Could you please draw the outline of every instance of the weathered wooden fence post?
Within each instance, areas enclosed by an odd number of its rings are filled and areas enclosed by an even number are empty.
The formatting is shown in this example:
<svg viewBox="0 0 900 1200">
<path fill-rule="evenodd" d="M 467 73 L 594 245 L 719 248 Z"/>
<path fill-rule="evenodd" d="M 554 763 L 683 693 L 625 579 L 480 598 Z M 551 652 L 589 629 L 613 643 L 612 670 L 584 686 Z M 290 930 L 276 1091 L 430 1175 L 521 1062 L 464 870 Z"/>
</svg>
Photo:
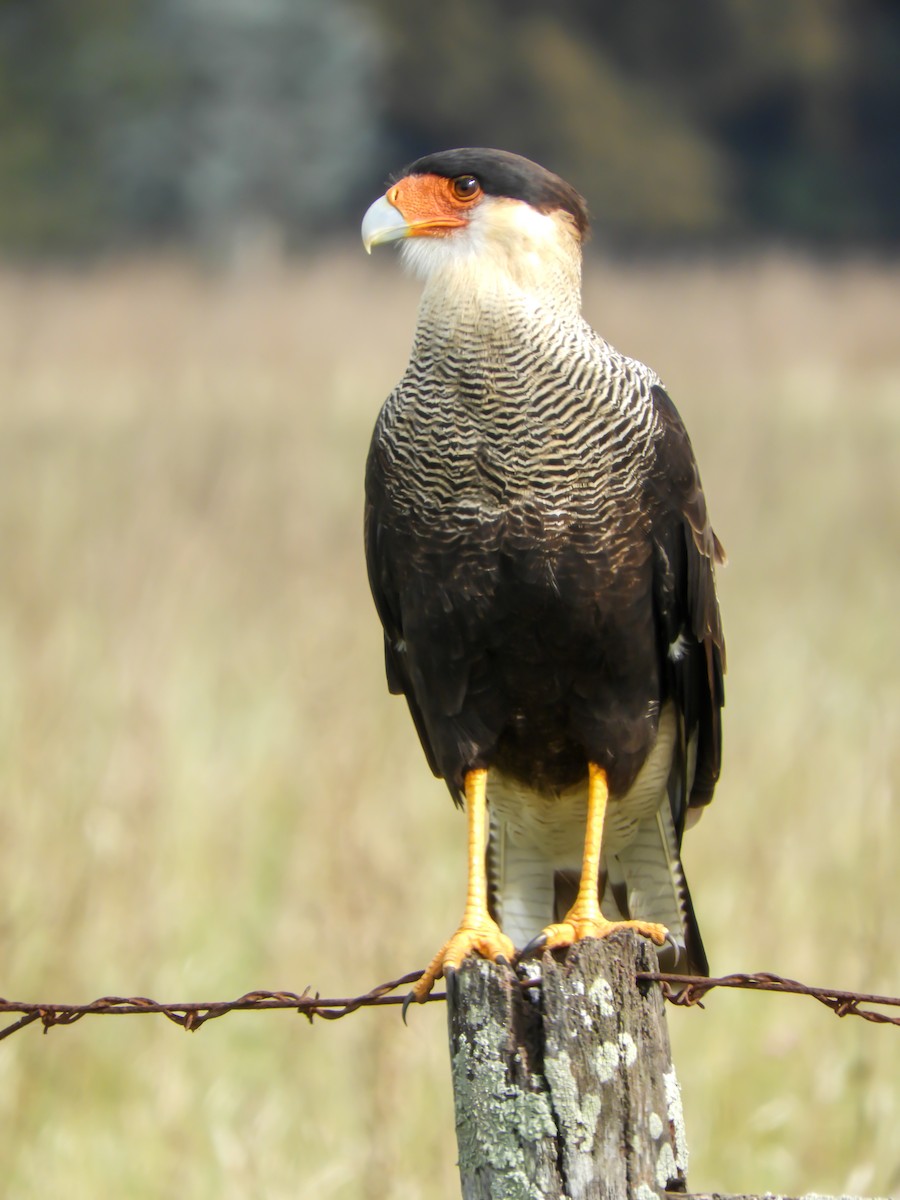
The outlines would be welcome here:
<svg viewBox="0 0 900 1200">
<path fill-rule="evenodd" d="M 669 1191 L 685 1192 L 687 1155 L 679 1090 L 671 1060 L 661 992 L 656 985 L 638 986 L 635 972 L 658 970 L 655 953 L 643 939 L 628 933 L 577 944 L 561 963 L 544 956 L 541 985 L 523 989 L 509 969 L 469 958 L 448 989 L 448 1021 L 463 1200 L 653 1200 Z"/>
</svg>

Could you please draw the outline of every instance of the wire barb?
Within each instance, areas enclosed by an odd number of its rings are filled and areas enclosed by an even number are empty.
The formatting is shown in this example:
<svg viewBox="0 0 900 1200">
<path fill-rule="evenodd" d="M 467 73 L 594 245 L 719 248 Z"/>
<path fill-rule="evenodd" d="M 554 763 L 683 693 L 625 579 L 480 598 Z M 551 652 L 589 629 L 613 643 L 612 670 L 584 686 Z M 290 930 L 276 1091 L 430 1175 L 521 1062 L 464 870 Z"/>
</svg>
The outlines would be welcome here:
<svg viewBox="0 0 900 1200">
<path fill-rule="evenodd" d="M 355 997 L 323 998 L 308 985 L 301 994 L 288 991 L 252 991 L 232 1001 L 161 1003 L 145 997 L 103 996 L 88 1004 L 34 1003 L 0 1000 L 0 1013 L 20 1014 L 19 1019 L 0 1030 L 0 1041 L 39 1020 L 46 1034 L 51 1027 L 71 1025 L 89 1015 L 135 1015 L 160 1014 L 192 1033 L 208 1021 L 234 1011 L 291 1010 L 313 1022 L 315 1016 L 328 1021 L 340 1019 L 364 1007 L 403 1006 L 409 985 L 418 980 L 424 972 L 414 971 Z M 637 983 L 659 983 L 664 998 L 681 1007 L 700 1006 L 705 995 L 716 987 L 812 996 L 840 1017 L 857 1016 L 874 1023 L 900 1025 L 900 1016 L 891 1016 L 870 1006 L 900 1008 L 900 998 L 812 986 L 769 973 L 737 974 L 714 978 L 643 971 L 636 976 Z M 540 979 L 532 978 L 519 981 L 523 988 L 539 987 Z M 446 992 L 428 994 L 426 1003 L 446 1000 Z"/>
</svg>

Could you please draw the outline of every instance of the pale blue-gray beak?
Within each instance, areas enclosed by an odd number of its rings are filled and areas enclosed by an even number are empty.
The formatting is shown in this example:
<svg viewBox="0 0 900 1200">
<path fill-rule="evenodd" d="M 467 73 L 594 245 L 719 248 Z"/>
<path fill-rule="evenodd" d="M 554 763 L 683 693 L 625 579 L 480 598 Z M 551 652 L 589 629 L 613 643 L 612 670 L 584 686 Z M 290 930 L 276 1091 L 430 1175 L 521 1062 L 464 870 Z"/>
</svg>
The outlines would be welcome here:
<svg viewBox="0 0 900 1200">
<path fill-rule="evenodd" d="M 394 205 L 388 200 L 387 195 L 383 195 L 372 204 L 365 213 L 361 228 L 361 234 L 365 250 L 370 254 L 373 246 L 402 239 L 410 235 L 411 226 Z"/>
</svg>

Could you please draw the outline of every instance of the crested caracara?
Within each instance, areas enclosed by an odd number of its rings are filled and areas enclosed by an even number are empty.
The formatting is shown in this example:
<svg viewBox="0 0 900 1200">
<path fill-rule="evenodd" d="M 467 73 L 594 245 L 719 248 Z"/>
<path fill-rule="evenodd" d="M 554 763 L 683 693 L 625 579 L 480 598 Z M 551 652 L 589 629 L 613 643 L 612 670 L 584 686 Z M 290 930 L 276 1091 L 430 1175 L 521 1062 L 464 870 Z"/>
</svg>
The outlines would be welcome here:
<svg viewBox="0 0 900 1200">
<path fill-rule="evenodd" d="M 680 859 L 681 834 L 712 797 L 720 766 L 724 647 L 713 568 L 724 556 L 710 523 L 692 447 L 679 414 L 654 371 L 612 348 L 581 317 L 580 268 L 588 221 L 585 202 L 567 182 L 525 158 L 491 149 L 457 149 L 426 156 L 405 169 L 364 215 L 364 247 L 397 240 L 403 259 L 425 282 L 409 366 L 377 418 L 366 470 L 365 543 L 371 588 L 383 628 L 388 687 L 405 695 L 428 762 L 468 813 L 469 879 L 465 910 L 458 930 L 435 956 L 414 992 L 419 999 L 470 951 L 496 959 L 607 934 L 626 923 L 661 947 L 671 968 L 706 973 L 706 961 Z"/>
</svg>

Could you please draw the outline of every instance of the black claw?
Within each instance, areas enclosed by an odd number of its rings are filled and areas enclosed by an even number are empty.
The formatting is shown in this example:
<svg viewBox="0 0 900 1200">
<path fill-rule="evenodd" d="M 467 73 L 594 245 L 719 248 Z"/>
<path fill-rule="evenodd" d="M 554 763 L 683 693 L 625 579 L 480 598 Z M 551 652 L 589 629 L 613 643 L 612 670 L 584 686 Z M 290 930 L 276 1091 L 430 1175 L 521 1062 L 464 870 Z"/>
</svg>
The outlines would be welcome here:
<svg viewBox="0 0 900 1200">
<path fill-rule="evenodd" d="M 407 1025 L 407 1011 L 410 1005 L 416 998 L 414 993 L 414 991 L 408 992 L 403 1001 L 401 1012 L 402 1018 L 404 1025 Z"/>
<path fill-rule="evenodd" d="M 510 963 L 507 957 L 503 954 L 496 956 L 495 960 L 497 964 L 505 967 L 509 967 Z"/>
<path fill-rule="evenodd" d="M 542 932 L 535 937 L 524 947 L 519 956 L 519 960 L 522 961 L 534 955 L 544 948 L 548 940 L 546 933 Z"/>
<path fill-rule="evenodd" d="M 443 975 L 445 983 L 445 989 L 448 1001 L 453 1001 L 456 996 L 457 981 L 458 977 L 456 968 L 452 966 L 445 966 L 443 970 Z"/>
<path fill-rule="evenodd" d="M 673 954 L 673 961 L 671 966 L 666 969 L 671 971 L 678 971 L 683 963 L 683 956 L 685 952 L 684 946 L 678 944 L 671 933 L 667 930 L 664 945 L 668 945 L 671 949 Z M 664 950 L 661 946 L 660 951 Z"/>
<path fill-rule="evenodd" d="M 670 931 L 666 930 L 664 942 L 670 945 L 675 954 L 677 959 L 681 952 L 679 947 Z"/>
</svg>

